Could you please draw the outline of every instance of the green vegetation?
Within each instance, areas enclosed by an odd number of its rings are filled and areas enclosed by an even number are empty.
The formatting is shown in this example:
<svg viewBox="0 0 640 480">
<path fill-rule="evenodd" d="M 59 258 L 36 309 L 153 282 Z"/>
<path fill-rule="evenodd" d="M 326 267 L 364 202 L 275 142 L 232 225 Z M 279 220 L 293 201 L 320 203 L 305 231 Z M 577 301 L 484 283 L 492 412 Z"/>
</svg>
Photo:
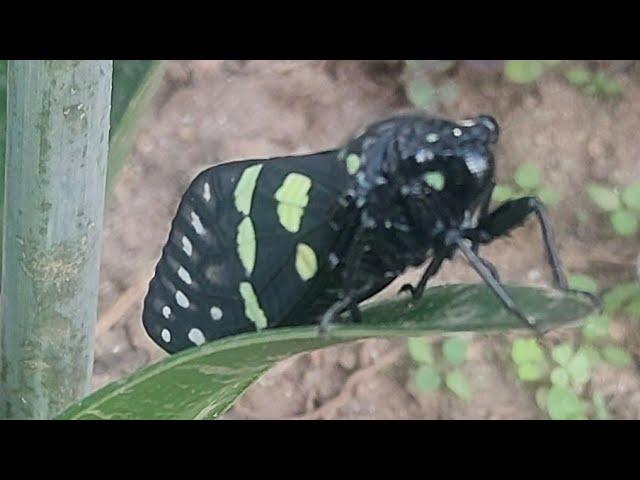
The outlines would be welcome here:
<svg viewBox="0 0 640 480">
<path fill-rule="evenodd" d="M 631 355 L 623 347 L 616 345 L 610 334 L 610 329 L 614 314 L 626 309 L 635 302 L 640 305 L 640 284 L 634 283 L 620 285 L 604 295 L 604 311 L 588 317 L 575 339 L 547 347 L 532 337 L 518 338 L 512 344 L 511 357 L 516 367 L 517 376 L 521 381 L 534 385 L 537 404 L 552 419 L 560 420 L 579 419 L 610 419 L 605 399 L 592 388 L 591 382 L 594 371 L 601 363 L 605 362 L 615 367 L 623 368 L 632 365 Z M 587 275 L 580 274 L 569 276 L 570 287 L 596 293 L 598 289 L 596 281 Z M 639 311 L 636 318 L 640 318 Z"/>
<path fill-rule="evenodd" d="M 612 187 L 594 183 L 588 186 L 586 191 L 589 198 L 596 207 L 602 212 L 608 216 L 610 224 L 614 231 L 621 236 L 631 236 L 637 233 L 640 222 L 640 183 L 633 183 L 623 188 Z"/>
<path fill-rule="evenodd" d="M 494 202 L 500 203 L 508 200 L 520 198 L 526 196 L 538 196 L 546 206 L 554 206 L 561 198 L 559 193 L 547 186 L 541 185 L 541 174 L 538 168 L 534 165 L 530 163 L 523 163 L 515 172 L 512 182 L 497 184 L 494 190 L 492 198 Z"/>
<path fill-rule="evenodd" d="M 520 320 L 507 312 L 485 285 L 448 285 L 429 289 L 418 302 L 401 295 L 391 300 L 365 305 L 361 324 L 335 324 L 328 339 L 319 337 L 316 326 L 265 330 L 261 332 L 230 337 L 181 352 L 106 387 L 64 412 L 61 418 L 84 419 L 112 418 L 117 419 L 177 419 L 216 418 L 229 409 L 250 384 L 277 362 L 299 352 L 308 351 L 362 338 L 401 336 L 413 337 L 430 333 L 473 331 L 495 331 L 522 327 Z M 593 310 L 592 305 L 580 295 L 561 295 L 542 289 L 507 286 L 507 290 L 524 309 L 533 313 L 542 325 L 555 326 L 579 319 Z M 444 381 L 449 389 L 461 398 L 470 398 L 471 394 L 467 379 L 457 369 L 466 359 L 467 340 L 452 338 L 443 343 L 439 353 L 445 365 Z M 432 356 L 428 348 L 413 342 L 414 355 L 427 367 Z M 435 373 L 424 369 L 419 382 L 425 387 L 440 382 Z"/>
<path fill-rule="evenodd" d="M 505 62 L 504 71 L 506 77 L 511 81 L 518 84 L 529 84 L 534 82 L 547 70 L 551 67 L 558 65 L 561 61 L 555 60 L 509 60 Z"/>
<path fill-rule="evenodd" d="M 623 90 L 619 83 L 604 71 L 598 71 L 594 72 L 585 68 L 579 67 L 574 67 L 565 72 L 565 77 L 571 85 L 579 89 L 588 95 L 605 98 L 616 98 L 623 94 Z"/>
<path fill-rule="evenodd" d="M 437 355 L 434 354 L 432 344 L 425 338 L 415 337 L 408 339 L 408 349 L 410 356 L 416 365 L 414 379 L 416 386 L 420 392 L 427 393 L 439 389 L 443 383 L 453 393 L 464 401 L 470 400 L 472 393 L 468 379 L 458 368 L 465 363 L 467 358 L 468 340 L 460 336 L 455 336 L 437 342 L 439 346 Z"/>
</svg>

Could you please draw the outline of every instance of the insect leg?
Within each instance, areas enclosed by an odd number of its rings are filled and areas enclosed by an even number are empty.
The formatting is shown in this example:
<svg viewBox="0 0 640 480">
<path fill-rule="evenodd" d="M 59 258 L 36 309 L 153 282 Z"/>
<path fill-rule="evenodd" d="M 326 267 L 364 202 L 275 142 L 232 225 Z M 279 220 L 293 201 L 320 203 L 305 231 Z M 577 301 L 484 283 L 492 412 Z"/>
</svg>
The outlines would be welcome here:
<svg viewBox="0 0 640 480">
<path fill-rule="evenodd" d="M 349 305 L 349 310 L 352 322 L 355 323 L 361 323 L 362 320 L 361 313 L 356 300 L 353 300 Z"/>
<path fill-rule="evenodd" d="M 549 263 L 552 270 L 554 283 L 557 287 L 563 290 L 568 290 L 568 284 L 560 262 L 552 230 L 544 207 L 541 201 L 535 197 L 526 197 L 518 199 L 507 201 L 492 212 L 479 219 L 476 229 L 481 243 L 488 243 L 497 237 L 506 234 L 523 223 L 529 215 L 535 214 L 541 226 L 543 240 Z"/>
<path fill-rule="evenodd" d="M 447 234 L 446 243 L 449 245 L 456 246 L 463 254 L 469 263 L 509 311 L 518 317 L 529 327 L 539 331 L 535 319 L 524 314 L 517 306 L 511 297 L 500 282 L 494 276 L 484 260 L 477 256 L 473 251 L 466 243 L 460 232 L 453 230 Z"/>
<path fill-rule="evenodd" d="M 327 309 L 327 310 L 323 315 L 319 325 L 319 332 L 320 336 L 327 336 L 329 325 L 336 320 L 342 311 L 346 308 L 353 308 L 353 304 L 357 310 L 357 299 L 368 291 L 373 287 L 373 282 L 367 282 L 367 284 L 356 290 L 351 291 L 343 298 L 337 301 Z M 353 310 L 350 311 L 353 315 Z M 358 311 L 358 317 L 359 315 L 359 309 Z"/>
<path fill-rule="evenodd" d="M 419 299 L 422 295 L 429 279 L 435 275 L 439 270 L 446 256 L 444 253 L 437 253 L 424 272 L 417 286 L 415 287 L 409 283 L 403 285 L 398 293 L 406 291 L 410 292 L 414 300 Z"/>
</svg>

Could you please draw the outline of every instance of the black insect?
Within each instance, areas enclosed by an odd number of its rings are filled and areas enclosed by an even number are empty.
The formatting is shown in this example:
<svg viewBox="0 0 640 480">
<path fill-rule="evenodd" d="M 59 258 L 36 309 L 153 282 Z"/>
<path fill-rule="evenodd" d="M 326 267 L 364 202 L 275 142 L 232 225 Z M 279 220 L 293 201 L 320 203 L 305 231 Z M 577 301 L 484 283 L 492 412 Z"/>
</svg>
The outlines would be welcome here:
<svg viewBox="0 0 640 480">
<path fill-rule="evenodd" d="M 416 299 L 422 295 L 428 280 L 459 250 L 506 308 L 533 329 L 536 321 L 518 308 L 501 284 L 496 269 L 478 254 L 479 247 L 521 225 L 531 213 L 537 216 L 556 288 L 568 290 L 544 208 L 538 198 L 530 197 L 509 201 L 490 212 L 489 206 L 494 183 L 494 158 L 490 147 L 498 140 L 499 128 L 494 118 L 484 115 L 458 123 L 419 115 L 406 115 L 377 122 L 349 141 L 343 149 L 306 155 L 225 163 L 205 170 L 192 182 L 181 202 L 144 303 L 143 323 L 147 332 L 165 351 L 174 352 L 233 334 L 318 321 L 322 333 L 344 311 L 349 310 L 354 321 L 359 321 L 358 303 L 383 289 L 408 267 L 430 262 L 417 286 L 404 286 Z"/>
</svg>

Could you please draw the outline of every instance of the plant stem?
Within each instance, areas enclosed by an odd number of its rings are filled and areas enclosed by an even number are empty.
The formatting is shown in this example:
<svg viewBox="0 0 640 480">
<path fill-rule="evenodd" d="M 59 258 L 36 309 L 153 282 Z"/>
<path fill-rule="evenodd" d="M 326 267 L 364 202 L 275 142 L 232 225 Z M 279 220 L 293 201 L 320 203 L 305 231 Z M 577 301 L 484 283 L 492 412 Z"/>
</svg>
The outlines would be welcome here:
<svg viewBox="0 0 640 480">
<path fill-rule="evenodd" d="M 66 406 L 88 393 L 93 363 L 93 341 L 97 310 L 99 263 L 107 162 L 112 71 L 112 61 L 34 61 L 9 61 L 8 73 L 6 176 L 2 269 L 2 288 L 0 302 L 0 418 L 51 418 Z"/>
</svg>

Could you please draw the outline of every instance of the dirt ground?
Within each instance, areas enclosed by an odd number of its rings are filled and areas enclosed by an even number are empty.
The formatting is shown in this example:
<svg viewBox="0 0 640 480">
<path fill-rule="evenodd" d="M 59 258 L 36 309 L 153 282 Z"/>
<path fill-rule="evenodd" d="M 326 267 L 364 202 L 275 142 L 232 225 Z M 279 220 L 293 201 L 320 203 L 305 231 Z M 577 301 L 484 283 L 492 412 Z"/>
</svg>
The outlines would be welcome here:
<svg viewBox="0 0 640 480">
<path fill-rule="evenodd" d="M 93 387 L 98 388 L 165 356 L 147 337 L 140 322 L 142 299 L 181 196 L 191 179 L 201 170 L 220 161 L 308 152 L 335 147 L 357 128 L 408 106 L 401 78 L 402 62 L 324 61 L 171 61 L 161 88 L 111 196 L 106 214 L 101 272 L 100 308 Z M 624 99 L 617 102 L 597 100 L 579 92 L 558 75 L 547 74 L 533 87 L 523 87 L 462 65 L 451 73 L 460 91 L 453 103 L 441 108 L 440 114 L 457 119 L 488 112 L 503 126 L 497 154 L 499 180 L 508 176 L 524 161 L 533 162 L 542 170 L 544 182 L 564 197 L 551 213 L 566 270 L 588 273 L 604 285 L 634 277 L 638 246 L 614 237 L 595 214 L 586 223 L 575 220 L 578 209 L 593 214 L 584 194 L 584 186 L 591 181 L 629 183 L 631 174 L 640 181 L 640 143 L 636 132 L 640 123 L 640 68 L 635 62 L 612 62 L 602 65 L 624 86 Z M 423 395 L 412 386 L 410 363 L 403 340 L 369 340 L 302 355 L 280 363 L 253 385 L 225 418 L 432 419 L 436 418 L 513 419 L 545 418 L 536 406 L 532 390 L 518 381 L 509 358 L 509 335 L 473 335 L 468 360 L 463 369 L 472 383 L 473 397 L 467 404 L 445 392 Z M 506 280 L 524 284 L 548 284 L 549 273 L 545 267 L 535 225 L 527 224 L 508 239 L 498 241 L 484 250 Z M 637 368 L 600 367 L 591 381 L 606 397 L 615 418 L 640 418 L 640 375 Z M 456 260 L 445 267 L 434 283 L 477 281 L 474 272 Z M 613 335 L 640 359 L 640 334 L 624 325 L 617 325 Z M 417 279 L 418 272 L 410 272 L 381 294 L 392 295 L 407 278 Z M 566 330 L 544 340 L 551 342 L 572 335 Z"/>
</svg>

